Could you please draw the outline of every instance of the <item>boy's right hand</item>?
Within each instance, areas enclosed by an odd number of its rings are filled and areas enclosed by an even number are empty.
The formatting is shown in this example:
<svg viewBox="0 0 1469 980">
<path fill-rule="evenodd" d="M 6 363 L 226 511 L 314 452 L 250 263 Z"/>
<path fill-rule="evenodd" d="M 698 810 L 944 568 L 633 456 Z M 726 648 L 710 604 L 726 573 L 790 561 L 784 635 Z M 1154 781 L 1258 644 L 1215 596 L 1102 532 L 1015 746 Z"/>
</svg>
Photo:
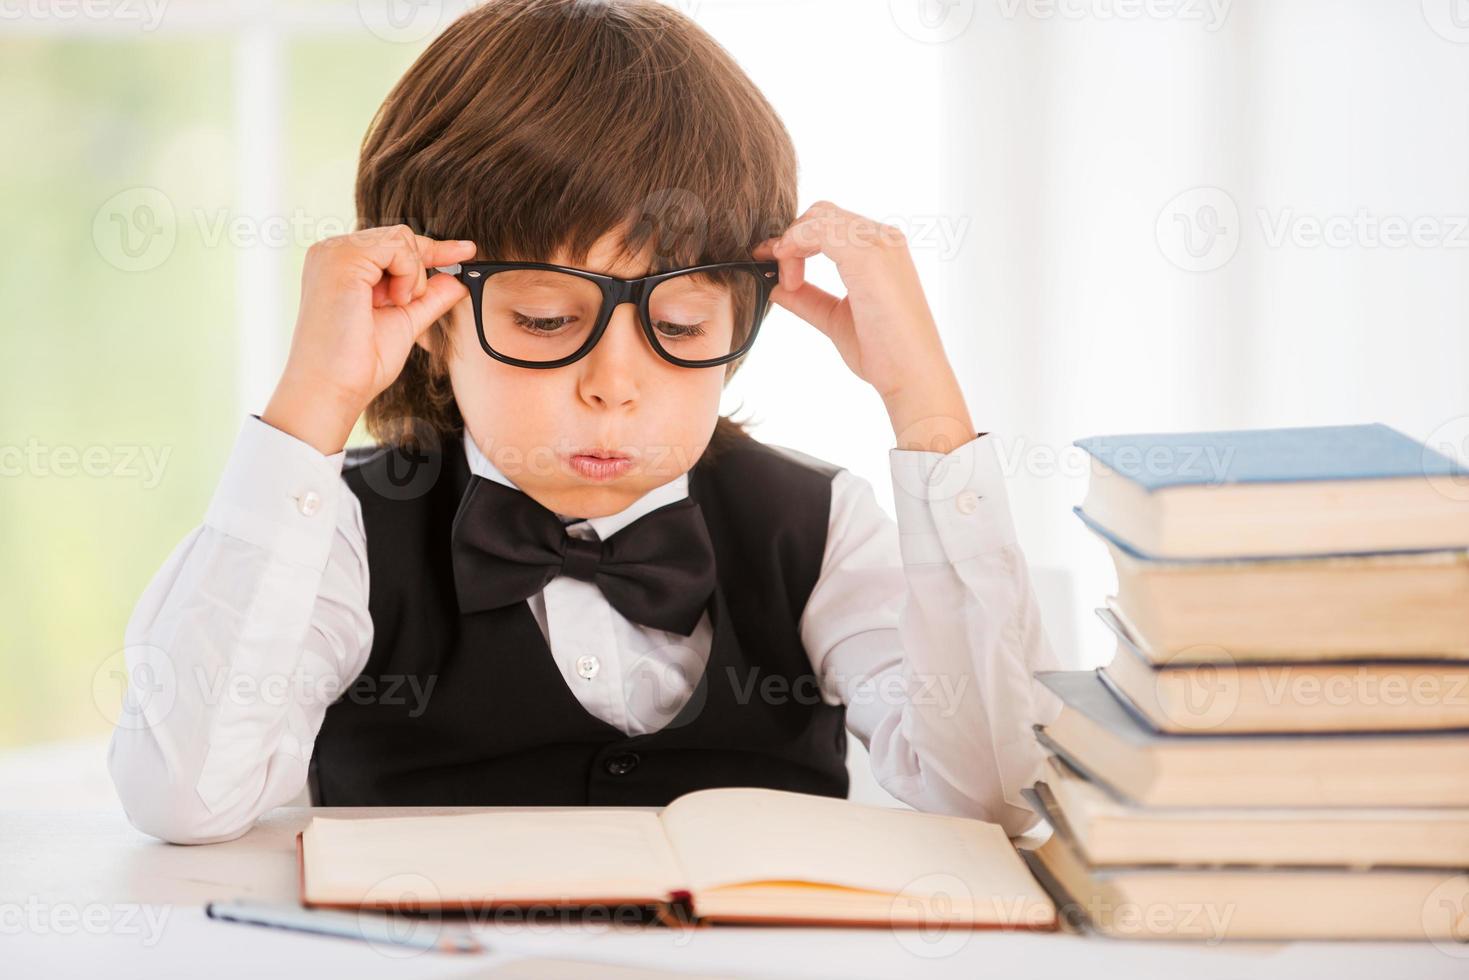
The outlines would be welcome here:
<svg viewBox="0 0 1469 980">
<path fill-rule="evenodd" d="M 363 230 L 319 241 L 308 249 L 303 270 L 300 307 L 287 364 L 261 419 L 329 455 L 341 451 L 354 425 L 373 398 L 397 379 L 418 337 L 469 293 L 465 286 L 450 275 L 427 276 L 428 268 L 470 261 L 477 251 L 473 242 L 439 241 L 415 234 L 405 224 Z"/>
</svg>

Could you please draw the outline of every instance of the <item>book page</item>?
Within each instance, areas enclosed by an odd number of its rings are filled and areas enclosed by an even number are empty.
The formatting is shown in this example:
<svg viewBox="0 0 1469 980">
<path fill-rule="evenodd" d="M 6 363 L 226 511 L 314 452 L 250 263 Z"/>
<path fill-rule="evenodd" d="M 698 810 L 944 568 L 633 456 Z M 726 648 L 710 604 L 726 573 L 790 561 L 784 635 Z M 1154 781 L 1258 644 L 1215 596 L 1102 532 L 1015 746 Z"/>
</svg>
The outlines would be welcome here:
<svg viewBox="0 0 1469 980">
<path fill-rule="evenodd" d="M 566 808 L 540 811 L 377 818 L 314 818 L 303 836 L 307 899 L 316 902 L 402 902 L 414 891 L 424 904 L 531 899 L 549 901 L 613 898 L 662 899 L 685 884 L 656 814 L 646 810 Z"/>
<path fill-rule="evenodd" d="M 966 897 L 985 908 L 1016 909 L 1022 915 L 1051 908 L 1051 902 L 1028 872 L 1000 826 L 976 820 L 859 804 L 840 799 L 752 788 L 702 790 L 676 799 L 661 813 L 665 831 L 694 892 L 762 883 L 811 883 L 894 895 Z"/>
</svg>

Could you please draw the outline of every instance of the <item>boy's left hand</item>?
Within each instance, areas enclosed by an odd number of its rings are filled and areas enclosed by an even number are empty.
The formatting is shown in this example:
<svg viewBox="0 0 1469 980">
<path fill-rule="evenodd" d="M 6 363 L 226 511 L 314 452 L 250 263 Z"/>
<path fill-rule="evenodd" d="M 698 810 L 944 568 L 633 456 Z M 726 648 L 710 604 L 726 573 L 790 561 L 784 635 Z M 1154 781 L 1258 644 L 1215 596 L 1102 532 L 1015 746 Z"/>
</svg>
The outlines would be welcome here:
<svg viewBox="0 0 1469 980">
<path fill-rule="evenodd" d="M 780 262 L 780 282 L 771 299 L 828 335 L 850 369 L 877 390 L 887 408 L 901 448 L 939 449 L 944 451 L 976 437 L 957 381 L 946 355 L 903 233 L 899 229 L 841 209 L 831 202 L 819 201 L 802 214 L 784 233 L 757 246 L 752 256 Z M 820 253 L 832 259 L 849 294 L 841 299 L 804 280 L 805 260 Z"/>
</svg>

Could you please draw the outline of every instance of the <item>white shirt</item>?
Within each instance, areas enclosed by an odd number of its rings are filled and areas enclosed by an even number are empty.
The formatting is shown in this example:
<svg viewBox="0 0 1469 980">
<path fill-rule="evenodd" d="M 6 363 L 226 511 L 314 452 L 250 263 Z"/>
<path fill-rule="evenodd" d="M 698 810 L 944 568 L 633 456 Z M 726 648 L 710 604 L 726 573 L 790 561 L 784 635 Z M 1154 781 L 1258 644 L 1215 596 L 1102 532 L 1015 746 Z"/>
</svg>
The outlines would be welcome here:
<svg viewBox="0 0 1469 980">
<path fill-rule="evenodd" d="M 305 786 L 311 751 L 329 705 L 363 672 L 372 642 L 365 532 L 358 498 L 340 477 L 346 452 L 328 456 L 251 415 L 245 420 L 203 521 L 172 552 L 140 598 L 126 629 L 128 693 L 109 747 L 108 766 L 129 820 L 143 832 L 179 843 L 221 842 L 244 834 L 261 814 L 296 797 Z M 874 777 L 893 796 L 917 809 L 988 819 L 1018 834 L 1035 822 L 1019 791 L 1036 779 L 1043 756 L 1031 726 L 1053 720 L 1060 704 L 1031 674 L 1059 667 L 1045 635 L 1025 562 L 1016 541 L 1003 479 L 990 436 L 980 436 L 946 454 L 890 449 L 896 523 L 878 505 L 869 482 L 845 469 L 833 477 L 828 532 L 821 570 L 802 615 L 799 632 L 826 701 L 846 704 L 846 726 L 869 750 Z M 689 638 L 631 623 L 613 609 L 594 584 L 560 575 L 528 601 L 568 687 L 588 711 L 630 735 L 655 730 L 674 717 L 700 678 L 712 640 L 707 614 Z M 567 533 L 608 537 L 649 511 L 688 494 L 685 474 L 649 492 L 620 513 L 569 523 Z M 472 473 L 512 486 L 466 435 L 464 450 Z M 392 697 L 432 696 L 407 685 Z"/>
</svg>

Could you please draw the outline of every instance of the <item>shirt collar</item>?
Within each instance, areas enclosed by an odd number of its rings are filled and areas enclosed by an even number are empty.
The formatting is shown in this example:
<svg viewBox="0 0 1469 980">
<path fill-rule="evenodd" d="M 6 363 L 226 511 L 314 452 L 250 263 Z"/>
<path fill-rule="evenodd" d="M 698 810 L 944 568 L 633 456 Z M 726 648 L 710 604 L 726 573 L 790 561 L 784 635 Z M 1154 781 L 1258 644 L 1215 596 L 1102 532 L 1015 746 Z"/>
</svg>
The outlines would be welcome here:
<svg viewBox="0 0 1469 980">
<path fill-rule="evenodd" d="M 588 526 L 595 531 L 599 539 L 606 540 L 618 531 L 655 509 L 688 497 L 688 476 L 686 472 L 669 482 L 650 490 L 623 510 L 609 515 L 584 519 L 558 513 L 557 517 L 571 529 Z M 498 469 L 481 451 L 471 436 L 467 425 L 463 432 L 464 451 L 471 472 L 485 479 L 519 490 L 515 483 Z"/>
</svg>

